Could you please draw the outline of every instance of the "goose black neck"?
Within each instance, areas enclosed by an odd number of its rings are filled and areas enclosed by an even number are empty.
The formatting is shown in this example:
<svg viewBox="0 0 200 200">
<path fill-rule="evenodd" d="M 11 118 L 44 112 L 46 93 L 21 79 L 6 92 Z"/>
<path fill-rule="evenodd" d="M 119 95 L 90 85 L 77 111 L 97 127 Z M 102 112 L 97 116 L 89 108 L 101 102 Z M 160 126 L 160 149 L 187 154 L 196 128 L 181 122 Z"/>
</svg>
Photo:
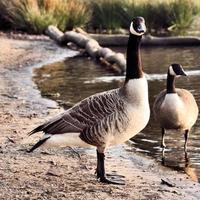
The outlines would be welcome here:
<svg viewBox="0 0 200 200">
<path fill-rule="evenodd" d="M 170 75 L 168 71 L 167 78 L 167 91 L 168 95 L 170 93 L 176 93 L 175 86 L 175 76 Z"/>
<path fill-rule="evenodd" d="M 132 35 L 130 34 L 128 42 L 127 51 L 127 61 L 126 78 L 126 82 L 131 79 L 137 79 L 143 77 L 142 65 L 141 61 L 140 52 L 140 45 L 142 36 L 138 36 Z"/>
</svg>

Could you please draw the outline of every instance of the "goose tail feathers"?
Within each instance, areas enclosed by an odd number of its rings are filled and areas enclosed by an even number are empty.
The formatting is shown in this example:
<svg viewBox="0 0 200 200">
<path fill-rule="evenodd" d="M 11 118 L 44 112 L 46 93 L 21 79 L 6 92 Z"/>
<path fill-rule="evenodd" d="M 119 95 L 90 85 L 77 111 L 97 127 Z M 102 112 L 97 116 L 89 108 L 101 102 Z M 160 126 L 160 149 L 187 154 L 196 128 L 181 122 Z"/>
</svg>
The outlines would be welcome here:
<svg viewBox="0 0 200 200">
<path fill-rule="evenodd" d="M 38 141 L 31 149 L 26 152 L 30 153 L 34 151 L 34 150 L 44 144 L 50 137 L 51 136 L 47 137 L 46 137 Z"/>
<path fill-rule="evenodd" d="M 46 126 L 47 125 L 42 124 L 44 125 L 41 125 L 37 127 L 30 132 L 29 131 L 28 136 L 30 136 L 38 132 L 43 131 Z"/>
</svg>

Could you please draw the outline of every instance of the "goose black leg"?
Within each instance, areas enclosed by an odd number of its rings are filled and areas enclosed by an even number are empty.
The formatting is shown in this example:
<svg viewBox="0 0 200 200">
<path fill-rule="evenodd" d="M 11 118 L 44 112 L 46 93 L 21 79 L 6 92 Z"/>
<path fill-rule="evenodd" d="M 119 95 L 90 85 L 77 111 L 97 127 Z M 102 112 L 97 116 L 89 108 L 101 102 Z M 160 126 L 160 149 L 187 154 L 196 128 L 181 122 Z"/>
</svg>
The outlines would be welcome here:
<svg viewBox="0 0 200 200">
<path fill-rule="evenodd" d="M 184 138 L 185 137 L 184 151 L 187 152 L 187 144 L 188 140 L 189 130 L 185 130 Z"/>
<path fill-rule="evenodd" d="M 165 129 L 163 127 L 161 131 L 162 131 L 161 145 L 161 148 L 165 148 L 166 147 L 164 139 L 165 133 Z"/>
<path fill-rule="evenodd" d="M 162 157 L 161 162 L 164 167 L 165 165 L 165 149 L 163 147 L 162 152 Z"/>
<path fill-rule="evenodd" d="M 107 179 L 106 176 L 105 171 L 105 167 L 104 163 L 105 157 L 104 153 L 99 153 L 97 149 L 97 171 L 96 169 L 97 175 L 97 180 L 98 178 L 100 182 L 109 184 L 124 185 L 125 183 L 121 181 L 122 182 L 116 182 L 112 180 Z"/>
<path fill-rule="evenodd" d="M 189 160 L 188 154 L 186 150 L 185 152 L 185 160 L 186 166 L 184 167 L 187 167 L 188 166 L 190 161 Z"/>
</svg>

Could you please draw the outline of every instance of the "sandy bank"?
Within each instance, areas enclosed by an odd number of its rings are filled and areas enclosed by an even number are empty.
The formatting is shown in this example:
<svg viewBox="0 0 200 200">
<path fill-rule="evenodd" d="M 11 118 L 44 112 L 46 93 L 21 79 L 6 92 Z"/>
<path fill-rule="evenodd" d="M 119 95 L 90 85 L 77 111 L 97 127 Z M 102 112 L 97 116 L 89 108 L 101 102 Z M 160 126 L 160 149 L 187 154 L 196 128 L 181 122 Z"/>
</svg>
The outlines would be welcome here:
<svg viewBox="0 0 200 200">
<path fill-rule="evenodd" d="M 42 98 L 34 83 L 31 80 L 33 66 L 39 66 L 45 63 L 52 62 L 57 59 L 61 59 L 68 55 L 74 53 L 69 50 L 58 47 L 53 41 L 47 40 L 23 40 L 17 40 L 0 37 L 0 120 L 1 125 L 0 146 L 0 199 L 85 199 L 89 200 L 98 199 L 132 199 L 166 199 L 170 200 L 189 199 L 200 199 L 200 187 L 199 183 L 191 181 L 186 175 L 163 167 L 149 159 L 130 151 L 129 146 L 125 145 L 120 146 L 110 149 L 107 154 L 106 167 L 108 172 L 115 171 L 126 176 L 126 186 L 121 186 L 105 185 L 97 182 L 94 174 L 96 163 L 95 150 L 89 150 L 77 149 L 82 157 L 80 158 L 73 152 L 69 149 L 49 150 L 38 150 L 31 154 L 27 154 L 25 150 L 38 139 L 39 136 L 29 137 L 26 134 L 34 127 L 57 113 L 62 111 L 55 102 Z M 171 183 L 173 187 L 167 185 L 162 183 L 161 179 Z"/>
</svg>

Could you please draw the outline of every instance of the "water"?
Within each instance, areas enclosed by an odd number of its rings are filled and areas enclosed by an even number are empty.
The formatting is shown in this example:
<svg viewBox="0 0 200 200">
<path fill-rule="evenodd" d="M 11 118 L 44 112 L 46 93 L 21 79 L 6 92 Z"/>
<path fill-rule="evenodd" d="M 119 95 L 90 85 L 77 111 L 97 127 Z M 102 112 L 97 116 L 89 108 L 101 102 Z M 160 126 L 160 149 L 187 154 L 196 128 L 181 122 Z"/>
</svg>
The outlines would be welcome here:
<svg viewBox="0 0 200 200">
<path fill-rule="evenodd" d="M 76 57 L 78 58 L 73 58 L 36 69 L 34 79 L 43 96 L 50 98 L 57 101 L 67 109 L 77 102 L 86 97 L 92 94 L 103 91 L 119 87 L 123 83 L 124 77 L 122 76 L 116 76 L 106 70 L 101 66 L 86 58 Z M 188 154 L 185 156 L 183 147 L 184 143 L 184 135 L 177 132 L 170 132 L 166 134 L 165 140 L 167 147 L 165 152 L 162 152 L 160 147 L 161 131 L 151 115 L 150 122 L 146 128 L 132 139 L 131 146 L 132 149 L 152 157 L 167 166 L 177 170 L 185 171 L 192 179 L 197 181 L 200 180 L 200 131 L 199 127 L 200 115 L 192 131 L 191 132 L 188 145 Z M 169 64 L 176 62 L 182 64 L 189 75 L 189 78 L 182 77 L 176 80 L 176 86 L 190 90 L 196 98 L 198 105 L 200 105 L 200 60 L 199 62 L 200 51 L 199 47 L 176 48 L 168 47 L 162 48 L 148 48 L 142 49 L 142 60 L 149 83 L 150 103 L 151 107 L 156 95 L 165 87 L 166 72 Z M 118 51 L 125 52 L 125 49 L 115 49 Z"/>
</svg>

